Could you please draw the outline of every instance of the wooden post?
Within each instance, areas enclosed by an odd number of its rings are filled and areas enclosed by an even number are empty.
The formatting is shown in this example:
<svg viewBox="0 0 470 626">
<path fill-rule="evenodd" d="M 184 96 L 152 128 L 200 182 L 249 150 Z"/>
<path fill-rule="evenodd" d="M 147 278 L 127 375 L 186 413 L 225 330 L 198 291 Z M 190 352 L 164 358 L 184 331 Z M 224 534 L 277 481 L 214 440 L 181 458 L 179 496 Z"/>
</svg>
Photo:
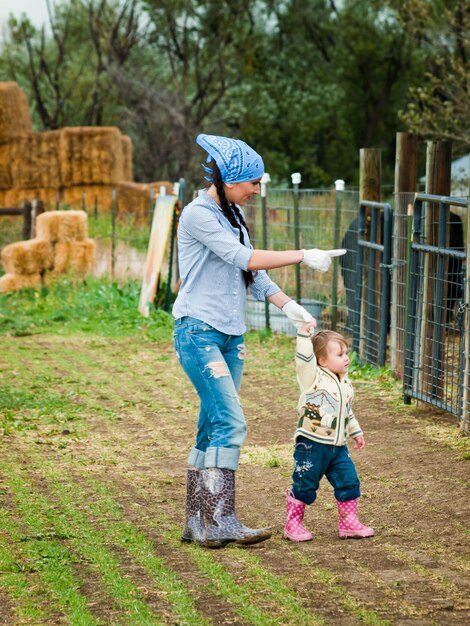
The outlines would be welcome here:
<svg viewBox="0 0 470 626">
<path fill-rule="evenodd" d="M 407 265 L 408 235 L 408 205 L 412 204 L 417 185 L 417 168 L 418 138 L 414 134 L 403 132 L 397 132 L 396 138 L 395 177 L 394 185 L 395 205 L 393 228 L 393 248 L 392 257 L 393 261 L 392 278 L 391 316 L 390 337 L 390 359 L 392 372 L 398 377 L 403 378 L 405 342 L 405 322 Z"/>
<path fill-rule="evenodd" d="M 31 203 L 26 201 L 22 203 L 23 217 L 23 231 L 22 235 L 24 240 L 29 240 L 32 235 L 32 207 Z"/>
<path fill-rule="evenodd" d="M 360 160 L 359 195 L 360 201 L 364 200 L 380 202 L 381 196 L 381 151 L 378 149 L 360 149 Z M 367 289 L 363 287 L 362 292 L 360 330 L 359 353 L 363 357 L 363 339 L 365 332 L 365 317 Z M 371 210 L 366 208 L 366 214 L 365 227 L 366 233 L 370 233 L 371 214 Z M 367 255 L 372 252 L 366 250 L 364 257 L 364 267 L 367 267 Z M 364 282 L 365 276 L 357 277 Z M 378 325 L 377 323 L 376 333 L 378 337 Z"/>
<path fill-rule="evenodd" d="M 438 365 L 432 361 L 433 347 L 434 324 L 442 324 L 442 342 L 445 341 L 446 306 L 442 306 L 440 319 L 435 319 L 434 296 L 436 286 L 437 258 L 426 253 L 424 265 L 423 288 L 423 303 L 422 310 L 423 322 L 421 327 L 420 348 L 421 379 L 420 384 L 421 390 L 424 394 L 435 393 L 432 389 L 432 368 Z M 426 162 L 426 193 L 443 196 L 449 196 L 451 185 L 451 173 L 452 143 L 445 141 L 429 141 L 427 145 Z M 439 206 L 435 204 L 430 204 L 426 212 L 425 225 L 425 240 L 428 245 L 438 245 Z M 437 397 L 441 397 L 442 388 L 438 390 Z M 439 355 L 438 362 L 442 359 Z"/>
<path fill-rule="evenodd" d="M 33 200 L 33 209 L 32 216 L 33 220 L 32 225 L 32 237 L 33 239 L 36 235 L 36 220 L 39 215 L 45 212 L 44 202 L 40 199 L 35 199 L 37 200 Z"/>
<path fill-rule="evenodd" d="M 381 153 L 379 149 L 360 149 L 360 200 L 367 200 L 380 202 L 381 192 Z"/>
</svg>

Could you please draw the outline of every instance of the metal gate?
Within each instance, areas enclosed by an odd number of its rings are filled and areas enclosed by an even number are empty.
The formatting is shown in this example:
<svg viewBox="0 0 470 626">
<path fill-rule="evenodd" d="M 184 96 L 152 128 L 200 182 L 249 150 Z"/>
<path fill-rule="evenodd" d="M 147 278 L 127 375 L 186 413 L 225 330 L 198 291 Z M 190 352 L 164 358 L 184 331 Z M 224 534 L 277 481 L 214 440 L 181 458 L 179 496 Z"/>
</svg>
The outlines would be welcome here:
<svg viewBox="0 0 470 626">
<path fill-rule="evenodd" d="M 464 324 L 465 314 L 464 295 L 466 256 L 463 237 L 463 223 L 457 212 L 451 212 L 450 208 L 454 206 L 458 210 L 467 210 L 468 202 L 461 198 L 436 196 L 427 194 L 417 194 L 414 201 L 413 220 L 413 233 L 410 251 L 409 273 L 407 283 L 407 297 L 404 378 L 404 389 L 405 403 L 410 403 L 411 398 L 423 401 L 461 417 L 464 367 Z"/>
<path fill-rule="evenodd" d="M 368 201 L 361 201 L 359 207 L 357 272 L 356 277 L 356 292 L 353 331 L 353 348 L 366 362 L 384 367 L 386 360 L 387 336 L 390 320 L 390 283 L 392 236 L 392 210 L 390 204 Z M 368 230 L 369 236 L 365 236 Z"/>
</svg>

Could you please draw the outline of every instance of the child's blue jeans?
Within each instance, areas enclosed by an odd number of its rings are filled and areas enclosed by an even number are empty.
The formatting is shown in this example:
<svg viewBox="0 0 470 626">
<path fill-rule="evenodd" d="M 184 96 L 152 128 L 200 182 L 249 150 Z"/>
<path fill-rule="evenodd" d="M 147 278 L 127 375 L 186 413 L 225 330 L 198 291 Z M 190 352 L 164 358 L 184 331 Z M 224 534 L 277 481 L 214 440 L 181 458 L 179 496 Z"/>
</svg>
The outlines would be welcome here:
<svg viewBox="0 0 470 626">
<path fill-rule="evenodd" d="M 243 336 L 226 335 L 206 323 L 191 317 L 183 317 L 175 321 L 174 340 L 177 356 L 185 372 L 197 391 L 200 401 L 200 409 L 197 428 L 196 445 L 192 448 L 188 460 L 189 464 L 200 469 L 215 467 L 236 470 L 239 462 L 240 449 L 246 437 L 246 423 L 238 394 L 240 388 L 244 366 L 245 348 Z"/>
<path fill-rule="evenodd" d="M 360 482 L 353 462 L 346 446 L 336 446 L 318 443 L 302 436 L 297 438 L 294 454 L 294 465 L 292 493 L 295 498 L 309 505 L 315 501 L 321 478 L 325 475 L 334 489 L 335 498 L 340 501 L 346 501 L 358 498 L 360 494 Z"/>
</svg>

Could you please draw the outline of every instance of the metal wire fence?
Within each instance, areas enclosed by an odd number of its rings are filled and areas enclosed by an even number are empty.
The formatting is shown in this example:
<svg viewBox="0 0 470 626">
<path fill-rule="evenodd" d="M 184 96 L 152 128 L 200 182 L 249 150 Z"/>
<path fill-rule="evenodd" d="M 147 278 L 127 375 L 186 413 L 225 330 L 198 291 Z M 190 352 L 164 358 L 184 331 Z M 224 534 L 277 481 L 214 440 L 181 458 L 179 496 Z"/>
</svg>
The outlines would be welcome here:
<svg viewBox="0 0 470 626">
<path fill-rule="evenodd" d="M 452 413 L 461 419 L 463 414 L 463 400 L 466 393 L 464 375 L 466 359 L 466 346 L 465 341 L 467 310 L 464 297 L 465 283 L 466 254 L 464 244 L 464 222 L 457 211 L 466 213 L 468 200 L 417 194 L 414 205 L 413 234 L 410 250 L 410 272 L 407 298 L 406 343 L 404 366 L 404 385 L 406 401 L 416 398 Z"/>
<path fill-rule="evenodd" d="M 312 190 L 301 190 L 294 188 L 288 189 L 269 189 L 266 198 L 258 197 L 245 211 L 252 241 L 255 248 L 281 250 L 318 247 L 324 249 L 340 247 L 357 213 L 358 191 Z M 295 298 L 316 317 L 320 326 L 336 328 L 341 332 L 351 335 L 352 326 L 348 320 L 347 295 L 355 292 L 350 279 L 355 265 L 354 250 L 347 267 L 343 268 L 336 258 L 332 271 L 325 273 L 315 272 L 300 265 L 276 269 L 269 272 L 271 278 L 289 295 Z M 249 296 L 247 304 L 247 325 L 251 328 L 268 328 L 294 335 L 295 331 L 282 313 L 269 304 L 267 316 L 264 303 L 259 303 Z"/>
<path fill-rule="evenodd" d="M 389 364 L 396 375 L 404 378 L 405 397 L 418 399 L 451 412 L 470 430 L 470 287 L 467 278 L 467 200 L 452 198 L 443 203 L 441 199 L 415 202 L 416 193 L 396 194 L 393 199 L 393 236 L 391 240 L 391 259 L 384 257 L 385 238 L 384 204 L 361 216 L 358 190 L 303 190 L 294 188 L 269 189 L 265 197 L 258 196 L 244 211 L 255 248 L 279 250 L 317 247 L 324 249 L 345 247 L 349 254 L 334 260 L 331 271 L 325 273 L 315 272 L 300 265 L 272 270 L 269 275 L 287 294 L 295 298 L 317 318 L 320 327 L 336 329 L 350 339 L 353 346 L 363 360 L 377 365 Z M 89 235 L 97 244 L 96 276 L 107 275 L 119 280 L 142 279 L 145 266 L 152 212 L 145 221 L 111 207 L 111 212 L 101 212 L 95 202 L 89 207 L 85 201 L 82 208 L 88 212 Z M 248 328 L 266 329 L 294 335 L 296 331 L 285 316 L 274 306 L 258 302 L 248 295 L 246 318 Z M 21 218 L 1 216 L 0 221 L 0 249 L 8 243 L 22 239 L 23 224 Z M 384 287 L 390 279 L 390 307 L 384 295 Z M 163 282 L 168 278 L 169 265 L 167 261 L 161 272 Z"/>
</svg>

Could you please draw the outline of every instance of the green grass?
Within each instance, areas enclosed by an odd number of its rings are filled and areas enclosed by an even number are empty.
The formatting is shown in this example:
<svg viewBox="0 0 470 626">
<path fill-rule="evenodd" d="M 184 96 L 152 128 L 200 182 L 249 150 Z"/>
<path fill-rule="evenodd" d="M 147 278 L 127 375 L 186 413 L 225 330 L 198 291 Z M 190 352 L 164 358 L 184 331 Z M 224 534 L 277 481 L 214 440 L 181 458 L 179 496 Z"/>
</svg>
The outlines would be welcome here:
<svg viewBox="0 0 470 626">
<path fill-rule="evenodd" d="M 138 333 L 152 340 L 170 338 L 173 324 L 171 315 L 160 309 L 152 309 L 149 318 L 144 318 L 137 310 L 140 293 L 140 285 L 135 281 L 122 284 L 106 279 L 87 278 L 84 282 L 66 277 L 49 287 L 45 287 L 40 290 L 26 289 L 16 293 L 0 294 L 0 333 L 6 333 L 16 336 L 24 336 L 41 333 L 51 333 L 57 335 L 64 335 L 85 332 L 100 336 L 116 337 Z M 159 300 L 163 297 L 160 291 Z"/>
<path fill-rule="evenodd" d="M 237 613 L 250 624 L 273 626 L 279 623 L 279 616 L 269 615 L 257 605 L 260 598 L 269 598 L 282 614 L 282 623 L 314 626 L 326 623 L 311 611 L 302 608 L 297 595 L 282 578 L 271 573 L 263 567 L 259 559 L 246 552 L 233 551 L 230 558 L 243 563 L 245 576 L 249 577 L 249 581 L 241 583 L 221 564 L 217 562 L 217 555 L 195 546 L 180 545 L 181 529 L 167 520 L 158 516 L 146 521 L 174 550 L 182 549 L 206 578 L 213 582 L 208 583 L 208 590 L 225 599 L 234 606 Z M 116 501 L 104 486 L 95 481 L 87 481 L 88 492 L 83 491 L 83 486 L 61 484 L 54 469 L 42 462 L 42 466 L 55 492 L 59 494 L 68 511 L 73 510 L 74 503 L 94 503 L 88 505 L 89 511 L 102 520 L 106 520 L 106 532 L 108 540 L 124 546 L 138 563 L 142 564 L 155 579 L 165 581 L 165 589 L 169 599 L 173 602 L 175 613 L 179 615 L 184 624 L 205 624 L 200 615 L 196 614 L 190 599 L 173 572 L 164 566 L 163 561 L 154 556 L 152 543 L 132 524 L 123 518 L 121 509 Z M 200 584 L 205 584 L 204 579 L 200 579 Z M 165 526 L 170 528 L 164 531 Z"/>
<path fill-rule="evenodd" d="M 143 599 L 140 591 L 122 571 L 119 559 L 106 547 L 107 537 L 88 523 L 86 517 L 70 503 L 65 503 L 64 512 L 59 512 L 49 499 L 40 493 L 24 473 L 18 471 L 17 463 L 9 463 L 2 459 L 0 468 L 8 477 L 6 482 L 12 493 L 16 505 L 31 533 L 31 545 L 33 565 L 42 573 L 42 578 L 50 594 L 56 598 L 62 612 L 71 614 L 68 623 L 77 624 L 95 624 L 92 616 L 88 622 L 84 597 L 76 592 L 77 587 L 85 581 L 76 579 L 70 568 L 74 562 L 83 562 L 90 565 L 98 576 L 105 591 L 126 613 L 126 624 L 154 626 L 161 623 Z M 54 540 L 56 536 L 67 539 L 67 546 Z"/>
</svg>

